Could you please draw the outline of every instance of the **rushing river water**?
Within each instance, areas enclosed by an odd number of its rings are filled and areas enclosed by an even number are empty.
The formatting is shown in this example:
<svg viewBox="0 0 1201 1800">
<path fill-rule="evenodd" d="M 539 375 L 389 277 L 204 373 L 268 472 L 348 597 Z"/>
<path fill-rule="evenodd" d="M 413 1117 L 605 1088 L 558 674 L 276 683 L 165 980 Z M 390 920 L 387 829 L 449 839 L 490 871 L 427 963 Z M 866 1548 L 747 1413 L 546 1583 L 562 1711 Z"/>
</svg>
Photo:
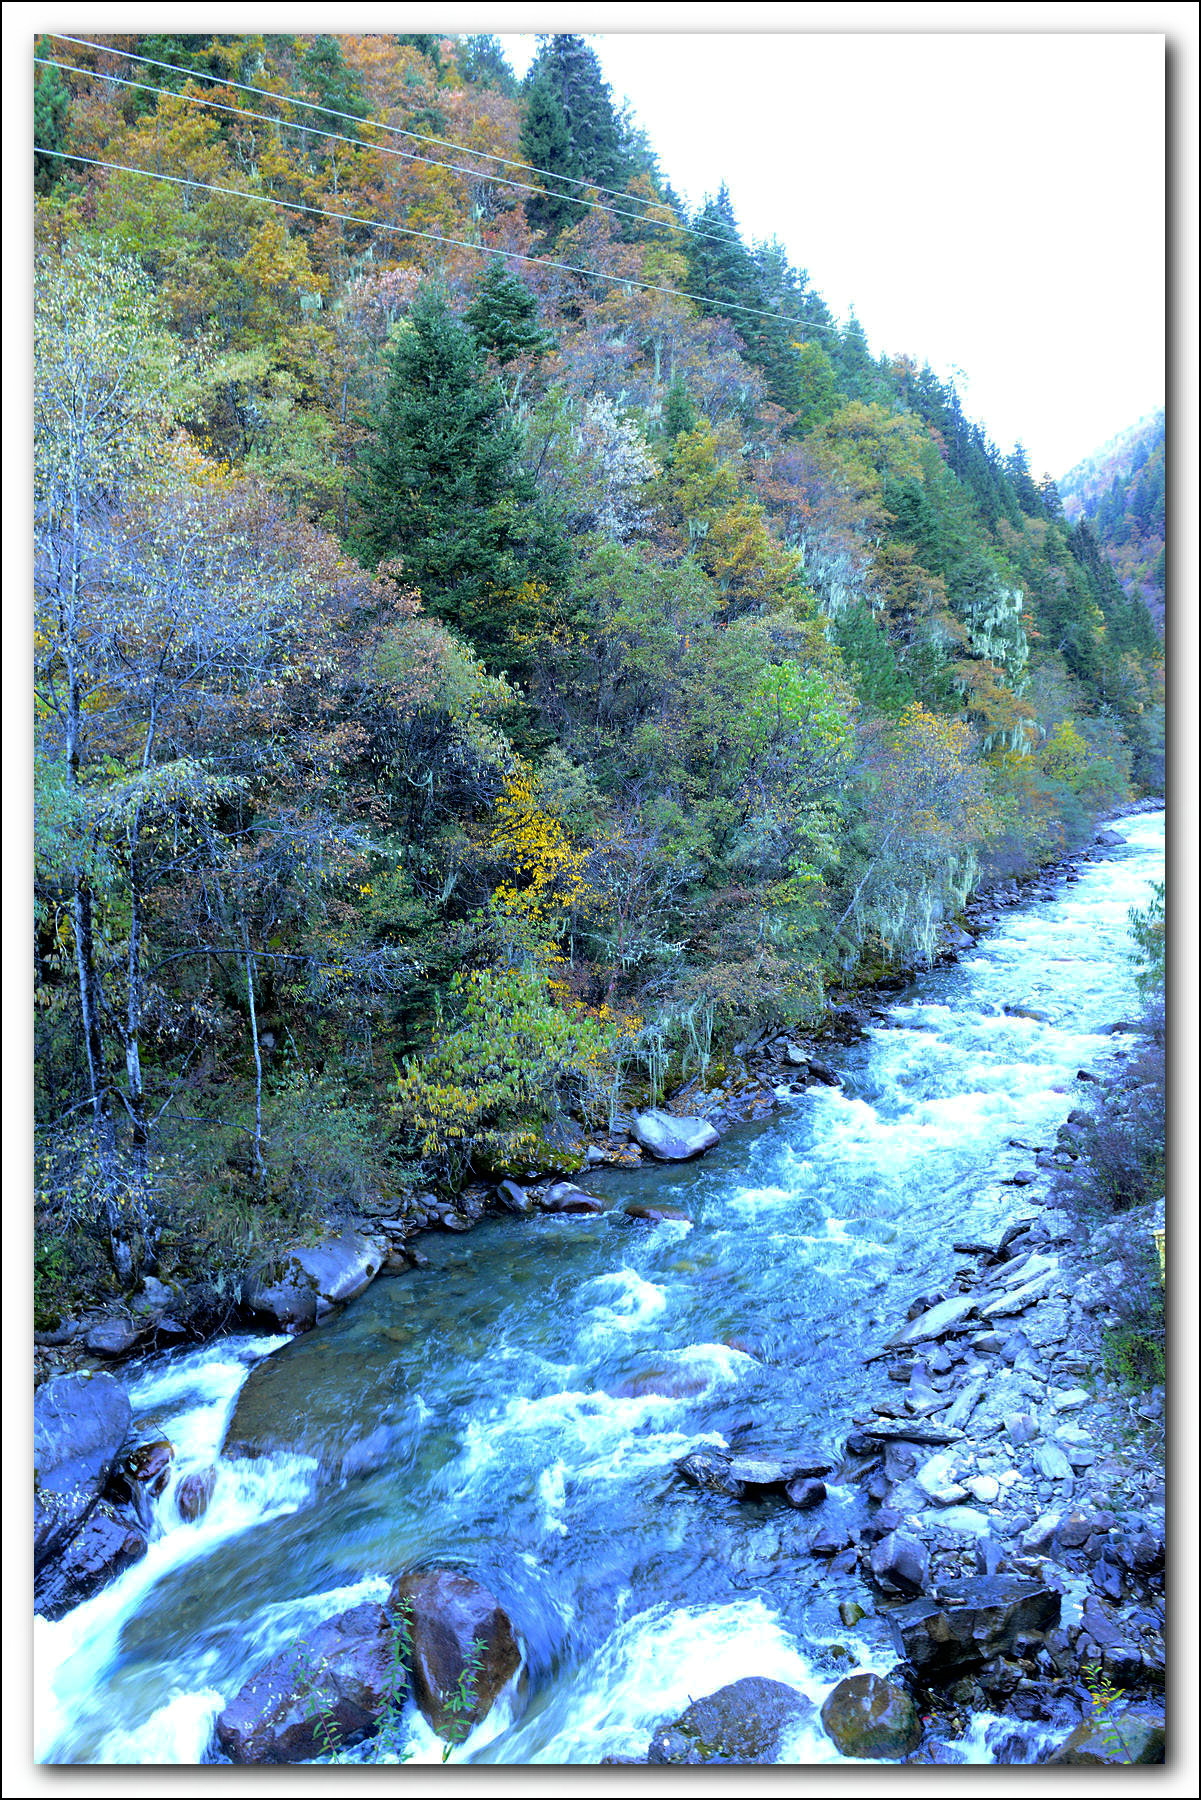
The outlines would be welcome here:
<svg viewBox="0 0 1201 1800">
<path fill-rule="evenodd" d="M 863 1041 L 835 1056 L 843 1087 L 810 1089 L 765 1126 L 734 1132 L 699 1163 L 593 1176 L 605 1215 L 487 1221 L 465 1237 L 425 1237 L 430 1268 L 376 1283 L 338 1318 L 288 1351 L 306 1415 L 305 1454 L 220 1465 L 214 1499 L 199 1523 L 180 1524 L 169 1488 L 145 1560 L 60 1622 L 35 1621 L 38 1760 L 74 1763 L 199 1762 L 209 1754 L 214 1716 L 258 1665 L 318 1620 L 386 1593 L 394 1576 L 419 1563 L 451 1561 L 476 1573 L 504 1603 L 523 1643 L 524 1665 L 511 1689 L 452 1760 L 596 1764 L 604 1755 L 643 1755 L 653 1726 L 719 1685 L 753 1673 L 790 1681 L 820 1700 L 848 1666 L 837 1601 L 854 1590 L 805 1553 L 814 1521 L 776 1503 L 739 1504 L 683 1486 L 672 1463 L 697 1442 L 834 1449 L 877 1384 L 863 1363 L 915 1295 L 953 1273 L 952 1239 L 1027 1208 L 1004 1179 L 1032 1161 L 1014 1139 L 1047 1143 L 1078 1098 L 1077 1068 L 1099 1070 L 1130 1043 L 1108 1029 L 1136 1007 L 1126 914 L 1163 874 L 1163 814 L 1121 820 L 1127 843 L 1045 901 L 1011 913 L 955 966 L 921 977 Z M 178 1450 L 176 1479 L 213 1462 L 247 1370 L 286 1340 L 241 1338 L 152 1359 L 127 1375 L 138 1431 L 169 1436 Z M 653 1196 L 685 1209 L 691 1222 L 632 1224 L 621 1205 Z M 980 1718 L 951 1756 L 990 1762 L 1003 1723 Z M 837 1760 L 820 1729 L 790 1742 L 784 1761 Z M 440 1743 L 414 1715 L 411 1758 L 441 1761 Z M 1003 1014 L 1006 1002 L 1037 1009 L 1047 1022 Z M 872 1667 L 870 1637 L 851 1647 L 859 1667 Z M 833 1487 L 827 1511 L 853 1506 L 851 1493 Z"/>
</svg>

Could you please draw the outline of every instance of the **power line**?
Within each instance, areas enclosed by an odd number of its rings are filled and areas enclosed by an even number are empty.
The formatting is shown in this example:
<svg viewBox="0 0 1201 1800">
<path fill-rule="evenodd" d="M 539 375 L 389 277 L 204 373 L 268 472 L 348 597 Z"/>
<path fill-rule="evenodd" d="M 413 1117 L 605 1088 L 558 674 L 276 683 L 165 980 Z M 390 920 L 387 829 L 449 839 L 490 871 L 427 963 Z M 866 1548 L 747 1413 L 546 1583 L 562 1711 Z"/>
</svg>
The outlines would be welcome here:
<svg viewBox="0 0 1201 1800">
<path fill-rule="evenodd" d="M 642 225 L 654 226 L 719 243 L 726 243 L 727 239 L 668 220 L 660 220 L 581 198 L 555 195 L 544 189 L 487 171 L 472 168 L 387 145 L 374 144 L 339 133 L 234 106 L 208 97 L 162 89 L 136 79 L 96 71 L 34 54 L 34 63 L 88 78 L 124 86 L 159 96 L 182 100 L 199 107 L 214 109 L 281 128 L 308 132 L 313 136 L 377 151 L 386 155 L 445 169 L 548 198 L 568 198 L 570 203 Z M 376 129 L 380 128 L 375 120 L 365 119 L 361 122 Z M 466 154 L 488 154 L 475 152 L 463 146 Z"/>
<path fill-rule="evenodd" d="M 335 117 L 357 124 L 370 123 L 375 129 L 476 156 L 571 185 L 591 189 L 614 198 L 633 200 L 637 203 L 667 209 L 667 202 L 638 201 L 638 196 L 605 187 L 585 179 L 561 175 L 525 162 L 466 146 L 453 141 L 374 120 L 366 120 L 333 107 L 303 100 L 291 95 L 282 95 L 228 78 L 194 70 L 112 46 L 59 33 L 48 33 L 44 35 L 96 51 L 121 56 L 131 61 L 165 69 L 192 79 L 204 80 L 293 106 Z M 99 71 L 88 71 L 104 79 Z"/>
<path fill-rule="evenodd" d="M 227 196 L 345 223 L 356 223 L 376 231 L 450 245 L 478 254 L 503 258 L 685 300 L 724 314 L 734 312 L 765 319 L 782 326 L 837 332 L 837 327 L 813 324 L 763 309 L 751 308 L 656 284 L 627 275 L 575 265 L 492 246 L 476 244 L 442 234 L 411 228 L 263 194 L 112 162 L 63 150 L 53 150 L 34 144 L 36 154 Z"/>
</svg>

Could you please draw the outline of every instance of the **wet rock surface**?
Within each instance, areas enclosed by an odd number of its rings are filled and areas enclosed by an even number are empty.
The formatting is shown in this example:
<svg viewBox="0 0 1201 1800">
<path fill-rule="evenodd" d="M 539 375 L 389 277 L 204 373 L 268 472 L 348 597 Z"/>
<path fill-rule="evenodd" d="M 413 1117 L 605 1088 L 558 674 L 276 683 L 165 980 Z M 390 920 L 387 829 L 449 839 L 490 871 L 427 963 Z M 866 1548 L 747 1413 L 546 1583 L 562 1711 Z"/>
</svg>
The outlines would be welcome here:
<svg viewBox="0 0 1201 1800">
<path fill-rule="evenodd" d="M 432 1728 L 444 1737 L 459 1737 L 483 1718 L 520 1664 L 520 1653 L 510 1619 L 490 1590 L 469 1576 L 453 1569 L 433 1569 L 408 1573 L 395 1583 L 388 1602 L 392 1614 L 405 1620 L 411 1648 L 411 1678 L 414 1697 Z"/>
<path fill-rule="evenodd" d="M 98 1501 L 130 1425 L 131 1407 L 124 1387 L 110 1375 L 77 1373 L 53 1378 L 36 1392 L 34 1404 L 34 1563 L 37 1570 L 66 1547 Z"/>
<path fill-rule="evenodd" d="M 684 1766 L 724 1764 L 760 1765 L 776 1762 L 786 1733 L 810 1720 L 816 1711 L 812 1700 L 784 1683 L 761 1677 L 749 1677 L 730 1684 L 693 1703 L 680 1717 L 659 1727 L 652 1738 L 646 1760 L 650 1764 Z"/>
<path fill-rule="evenodd" d="M 917 1707 L 911 1695 L 903 1688 L 873 1673 L 860 1673 L 844 1679 L 832 1690 L 821 1708 L 821 1724 L 844 1756 L 877 1760 L 898 1760 L 917 1748 L 923 1734 Z"/>
<path fill-rule="evenodd" d="M 403 1678 L 397 1658 L 395 1629 L 383 1607 L 367 1602 L 323 1623 L 260 1668 L 225 1707 L 216 1721 L 216 1741 L 227 1758 L 236 1764 L 276 1764 L 308 1761 L 334 1747 L 354 1745 L 375 1732 L 386 1707 L 403 1694 Z"/>
<path fill-rule="evenodd" d="M 127 1511 L 102 1500 L 93 1508 L 72 1540 L 35 1574 L 35 1611 L 54 1621 L 93 1596 L 146 1553 L 147 1538 L 139 1522 Z"/>
</svg>

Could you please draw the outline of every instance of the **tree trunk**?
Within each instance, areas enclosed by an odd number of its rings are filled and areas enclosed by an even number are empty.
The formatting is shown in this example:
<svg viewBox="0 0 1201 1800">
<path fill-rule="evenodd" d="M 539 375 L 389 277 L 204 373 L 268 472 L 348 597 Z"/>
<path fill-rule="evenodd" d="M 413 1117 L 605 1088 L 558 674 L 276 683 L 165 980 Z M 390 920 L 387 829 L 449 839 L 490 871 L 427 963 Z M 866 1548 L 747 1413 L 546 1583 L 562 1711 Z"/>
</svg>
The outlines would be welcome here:
<svg viewBox="0 0 1201 1800">
<path fill-rule="evenodd" d="M 253 956 L 250 949 L 248 933 L 244 932 L 244 958 L 253 1048 L 256 1074 L 254 1156 L 260 1186 L 265 1183 L 266 1169 L 262 1153 L 262 1063 L 257 1021 L 253 967 Z"/>
</svg>

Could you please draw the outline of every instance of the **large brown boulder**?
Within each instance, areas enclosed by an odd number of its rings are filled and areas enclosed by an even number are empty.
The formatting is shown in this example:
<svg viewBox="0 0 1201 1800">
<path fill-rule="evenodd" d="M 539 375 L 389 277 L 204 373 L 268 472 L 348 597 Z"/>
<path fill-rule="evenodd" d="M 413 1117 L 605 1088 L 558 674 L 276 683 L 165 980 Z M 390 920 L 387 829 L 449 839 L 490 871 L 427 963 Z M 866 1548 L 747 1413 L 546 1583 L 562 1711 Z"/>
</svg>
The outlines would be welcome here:
<svg viewBox="0 0 1201 1800">
<path fill-rule="evenodd" d="M 219 1747 L 235 1764 L 298 1763 L 374 1736 L 386 1712 L 401 1700 L 405 1686 L 404 1666 L 397 1632 L 383 1606 L 365 1603 L 321 1624 L 257 1670 L 219 1715 L 215 1727 Z"/>
<path fill-rule="evenodd" d="M 916 1750 L 921 1738 L 921 1723 L 913 1698 L 902 1688 L 873 1673 L 860 1673 L 839 1681 L 820 1709 L 823 1726 L 842 1754 L 849 1757 L 877 1760 L 897 1760 Z"/>
<path fill-rule="evenodd" d="M 34 1560 L 35 1571 L 66 1548 L 96 1504 L 130 1425 L 131 1409 L 126 1391 L 116 1379 L 104 1373 L 79 1373 L 54 1377 L 37 1390 L 34 1401 Z"/>
<path fill-rule="evenodd" d="M 438 1568 L 410 1572 L 394 1584 L 388 1603 L 393 1614 L 405 1617 L 410 1640 L 411 1675 L 414 1697 L 433 1730 L 446 1739 L 457 1740 L 482 1719 L 520 1664 L 521 1655 L 508 1617 L 491 1591 L 467 1575 L 452 1569 Z"/>
<path fill-rule="evenodd" d="M 703 1764 L 756 1765 L 776 1763 L 785 1733 L 814 1716 L 814 1703 L 793 1687 L 765 1677 L 749 1677 L 730 1684 L 691 1704 L 681 1716 L 657 1729 L 650 1743 L 647 1759 L 650 1764 L 695 1766 Z"/>
</svg>

